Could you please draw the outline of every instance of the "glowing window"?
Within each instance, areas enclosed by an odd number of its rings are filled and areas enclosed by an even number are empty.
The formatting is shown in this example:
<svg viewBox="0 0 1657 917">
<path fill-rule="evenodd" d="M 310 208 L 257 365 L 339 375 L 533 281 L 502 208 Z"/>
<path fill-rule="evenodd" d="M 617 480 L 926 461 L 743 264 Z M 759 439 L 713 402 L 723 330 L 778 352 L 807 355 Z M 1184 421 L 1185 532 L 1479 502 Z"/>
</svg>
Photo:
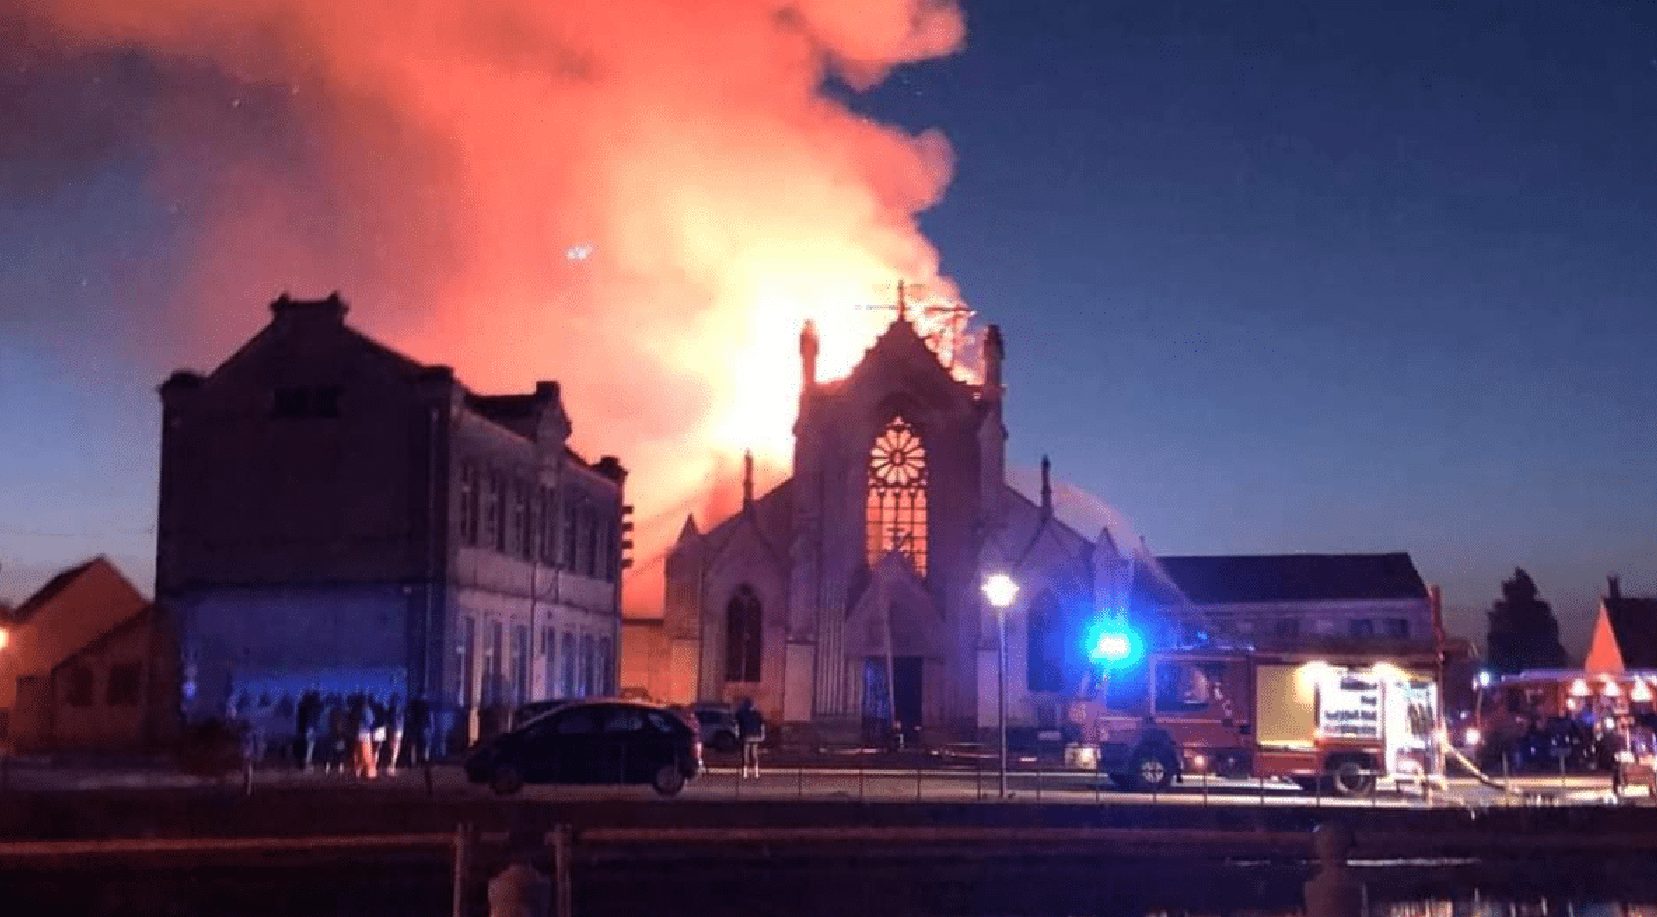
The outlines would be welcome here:
<svg viewBox="0 0 1657 917">
<path fill-rule="evenodd" d="M 889 551 L 897 550 L 908 558 L 923 577 L 927 570 L 928 501 L 926 449 L 916 430 L 900 416 L 892 420 L 876 438 L 870 452 L 866 514 L 866 540 L 869 563 L 874 564 Z"/>
</svg>

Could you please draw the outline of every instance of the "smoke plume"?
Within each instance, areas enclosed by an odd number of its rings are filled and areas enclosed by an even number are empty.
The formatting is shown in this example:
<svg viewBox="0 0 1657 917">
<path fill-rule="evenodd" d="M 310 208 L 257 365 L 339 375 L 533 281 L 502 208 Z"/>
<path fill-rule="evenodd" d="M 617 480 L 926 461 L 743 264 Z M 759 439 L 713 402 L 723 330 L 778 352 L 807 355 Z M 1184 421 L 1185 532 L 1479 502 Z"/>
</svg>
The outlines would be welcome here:
<svg viewBox="0 0 1657 917">
<path fill-rule="evenodd" d="M 537 377 L 562 379 L 581 450 L 618 454 L 630 467 L 644 561 L 674 533 L 686 510 L 702 505 L 715 471 L 748 447 L 773 469 L 787 457 L 798 379 L 795 334 L 808 316 L 823 329 L 822 374 L 845 372 L 890 316 L 853 307 L 885 297 L 899 276 L 953 294 L 915 220 L 946 187 L 952 167 L 950 146 L 936 131 L 913 135 L 859 116 L 824 90 L 830 83 L 868 89 L 894 67 L 951 53 L 963 41 L 963 18 L 952 0 L 560 0 L 26 0 L 22 18 L 72 55 L 138 55 L 158 74 L 123 121 L 145 137 L 148 191 L 188 214 L 189 266 L 169 288 L 163 323 L 197 364 L 219 358 L 263 302 L 284 288 L 306 296 L 341 288 L 359 325 L 422 360 L 450 363 L 477 390 L 521 390 Z M 659 602 L 648 586 L 631 590 L 630 606 Z"/>
</svg>

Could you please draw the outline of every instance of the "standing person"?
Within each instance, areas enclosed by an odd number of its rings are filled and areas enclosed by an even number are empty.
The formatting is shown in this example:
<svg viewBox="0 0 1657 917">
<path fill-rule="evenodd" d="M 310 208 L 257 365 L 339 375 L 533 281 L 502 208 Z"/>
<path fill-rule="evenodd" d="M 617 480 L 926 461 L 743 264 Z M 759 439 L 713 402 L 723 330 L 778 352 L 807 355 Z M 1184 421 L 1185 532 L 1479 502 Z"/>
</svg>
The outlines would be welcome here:
<svg viewBox="0 0 1657 917">
<path fill-rule="evenodd" d="M 386 709 L 386 720 L 388 753 L 385 765 L 385 772 L 388 777 L 396 775 L 400 755 L 405 738 L 406 716 L 399 695 L 394 693 L 390 697 Z"/>
<path fill-rule="evenodd" d="M 328 759 L 324 769 L 345 771 L 350 734 L 349 712 L 344 700 L 338 695 L 331 695 L 328 709 L 327 732 L 327 741 Z"/>
<path fill-rule="evenodd" d="M 433 718 L 430 705 L 422 695 L 416 694 L 409 702 L 406 714 L 406 727 L 410 750 L 409 757 L 411 765 L 416 764 L 424 765 L 430 762 L 432 753 Z"/>
<path fill-rule="evenodd" d="M 750 699 L 745 698 L 740 704 L 736 713 L 736 717 L 742 749 L 742 777 L 759 777 L 759 752 L 760 744 L 764 739 L 764 721 Z"/>
<path fill-rule="evenodd" d="M 376 775 L 373 744 L 374 736 L 373 710 L 368 698 L 361 694 L 353 696 L 350 720 L 352 733 L 355 738 L 353 749 L 353 773 L 357 778 L 370 780 L 375 779 Z"/>
<path fill-rule="evenodd" d="M 371 751 L 373 761 L 378 769 L 382 751 L 387 743 L 389 731 L 388 726 L 388 707 L 376 697 L 371 695 L 368 699 L 368 703 L 372 721 Z"/>
<path fill-rule="evenodd" d="M 299 769 L 308 770 L 312 768 L 323 709 L 322 700 L 318 691 L 311 689 L 303 693 L 296 707 L 296 737 L 298 745 L 297 753 Z"/>
</svg>

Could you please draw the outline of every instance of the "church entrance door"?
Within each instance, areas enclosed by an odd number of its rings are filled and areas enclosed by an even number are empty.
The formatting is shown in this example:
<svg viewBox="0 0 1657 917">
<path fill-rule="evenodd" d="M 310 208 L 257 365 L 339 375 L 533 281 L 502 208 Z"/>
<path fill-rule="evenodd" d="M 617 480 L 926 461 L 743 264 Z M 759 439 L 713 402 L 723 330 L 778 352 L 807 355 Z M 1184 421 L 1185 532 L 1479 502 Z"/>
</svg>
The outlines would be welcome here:
<svg viewBox="0 0 1657 917">
<path fill-rule="evenodd" d="M 864 659 L 862 717 L 865 742 L 878 747 L 894 746 L 900 737 L 905 747 L 913 747 L 920 737 L 923 706 L 922 676 L 924 668 L 922 656 L 895 656 L 890 658 L 890 672 L 895 691 L 888 686 L 888 659 L 884 655 Z"/>
</svg>

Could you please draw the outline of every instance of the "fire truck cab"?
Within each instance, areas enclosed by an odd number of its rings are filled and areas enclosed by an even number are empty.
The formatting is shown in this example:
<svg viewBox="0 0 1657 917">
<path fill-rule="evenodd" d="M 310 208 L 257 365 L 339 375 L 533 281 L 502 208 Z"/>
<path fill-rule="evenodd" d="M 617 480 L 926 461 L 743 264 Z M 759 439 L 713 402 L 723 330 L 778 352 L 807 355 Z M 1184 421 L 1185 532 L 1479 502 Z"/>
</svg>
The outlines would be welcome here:
<svg viewBox="0 0 1657 917">
<path fill-rule="evenodd" d="M 1097 769 L 1123 789 L 1163 788 L 1185 776 L 1205 774 L 1228 778 L 1285 778 L 1310 791 L 1323 787 L 1341 796 L 1368 793 L 1380 778 L 1421 782 L 1440 772 L 1437 738 L 1440 719 L 1434 659 L 1379 661 L 1373 658 L 1261 652 L 1250 649 L 1190 649 L 1153 652 L 1102 679 L 1071 707 L 1070 719 L 1081 735 L 1081 751 L 1095 750 Z"/>
</svg>

